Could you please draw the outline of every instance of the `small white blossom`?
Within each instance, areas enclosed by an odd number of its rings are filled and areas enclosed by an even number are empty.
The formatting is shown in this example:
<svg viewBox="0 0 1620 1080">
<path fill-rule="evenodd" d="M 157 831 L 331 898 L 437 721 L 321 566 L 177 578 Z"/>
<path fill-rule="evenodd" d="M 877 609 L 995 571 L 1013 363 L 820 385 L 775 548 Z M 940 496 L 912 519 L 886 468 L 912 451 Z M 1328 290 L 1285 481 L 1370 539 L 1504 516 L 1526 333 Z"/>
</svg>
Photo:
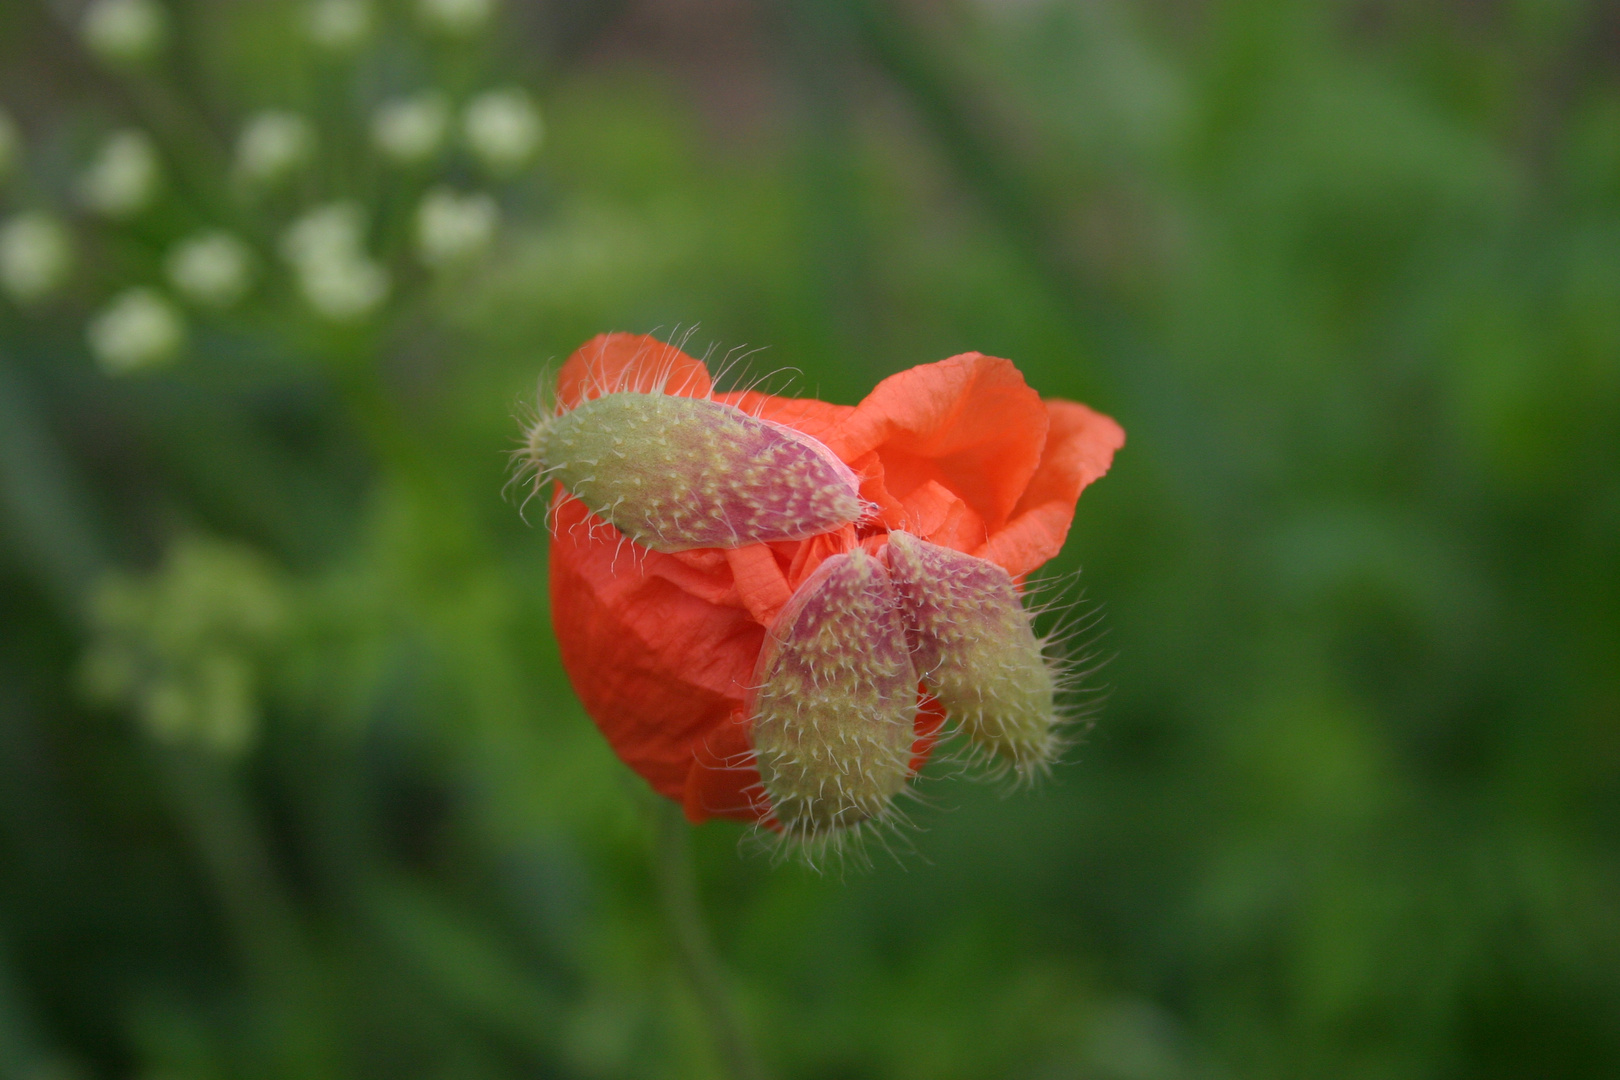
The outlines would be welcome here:
<svg viewBox="0 0 1620 1080">
<path fill-rule="evenodd" d="M 418 208 L 416 219 L 417 242 L 422 261 L 430 266 L 442 266 L 463 260 L 487 248 L 494 238 L 499 219 L 499 209 L 491 195 L 481 193 L 461 195 L 447 188 L 436 188 L 425 195 Z"/>
<path fill-rule="evenodd" d="M 87 48 L 104 59 L 116 63 L 132 63 L 151 58 L 162 46 L 167 33 L 166 11 L 154 0 L 94 0 L 85 8 L 80 27 Z"/>
<path fill-rule="evenodd" d="M 368 257 L 363 248 L 364 219 L 359 205 L 341 201 L 315 209 L 289 227 L 282 239 L 282 254 L 295 269 L 302 295 L 317 313 L 335 320 L 352 320 L 366 315 L 385 300 L 391 284 L 386 270 Z"/>
<path fill-rule="evenodd" d="M 307 13 L 306 29 L 311 40 L 322 47 L 336 51 L 347 51 L 359 45 L 371 32 L 371 7 L 363 0 L 316 0 Z"/>
<path fill-rule="evenodd" d="M 11 170 L 18 156 L 22 140 L 16 124 L 6 112 L 0 111 L 0 178 L 4 177 Z"/>
<path fill-rule="evenodd" d="M 400 162 L 411 163 L 423 161 L 432 155 L 443 143 L 450 119 L 449 105 L 441 93 L 429 92 L 385 102 L 377 111 L 372 122 L 372 141 L 382 153 Z"/>
<path fill-rule="evenodd" d="M 296 266 L 314 261 L 363 255 L 364 214 L 358 203 L 344 201 L 327 204 L 310 211 L 287 228 L 282 237 L 281 250 L 283 257 Z"/>
<path fill-rule="evenodd" d="M 418 8 L 423 18 L 431 25 L 448 33 L 461 35 L 471 33 L 483 27 L 489 20 L 494 8 L 494 0 L 419 0 Z"/>
<path fill-rule="evenodd" d="M 161 174 L 156 146 L 148 135 L 141 131 L 132 129 L 117 132 L 108 138 L 93 163 L 80 180 L 80 196 L 86 206 L 110 218 L 126 218 L 145 208 L 156 192 Z"/>
<path fill-rule="evenodd" d="M 350 321 L 367 315 L 386 299 L 390 284 L 388 273 L 383 267 L 365 258 L 340 260 L 318 260 L 299 268 L 299 286 L 306 300 L 318 314 L 337 321 Z"/>
<path fill-rule="evenodd" d="M 29 212 L 14 216 L 0 228 L 0 285 L 18 303 L 27 303 L 40 299 L 64 283 L 72 262 L 72 247 L 67 231 L 59 221 L 43 213 Z"/>
<path fill-rule="evenodd" d="M 122 374 L 152 366 L 172 357 L 184 340 L 184 325 L 176 308 L 152 289 L 137 286 L 122 293 L 90 321 L 87 334 L 90 347 L 103 370 L 109 374 Z"/>
<path fill-rule="evenodd" d="M 170 280 L 179 292 L 196 302 L 219 307 L 229 306 L 241 298 L 250 284 L 252 268 L 252 252 L 244 242 L 229 232 L 213 231 L 194 236 L 176 245 L 169 254 L 167 268 Z"/>
<path fill-rule="evenodd" d="M 315 138 L 311 123 L 300 114 L 285 111 L 272 110 L 260 113 L 250 119 L 239 137 L 236 154 L 236 171 L 243 179 L 256 184 L 272 184 L 282 179 L 309 160 L 313 153 Z"/>
<path fill-rule="evenodd" d="M 464 134 L 469 146 L 490 168 L 499 171 L 509 170 L 523 163 L 535 151 L 544 133 L 539 111 L 525 91 L 515 88 L 484 92 L 468 104 L 463 117 Z"/>
</svg>

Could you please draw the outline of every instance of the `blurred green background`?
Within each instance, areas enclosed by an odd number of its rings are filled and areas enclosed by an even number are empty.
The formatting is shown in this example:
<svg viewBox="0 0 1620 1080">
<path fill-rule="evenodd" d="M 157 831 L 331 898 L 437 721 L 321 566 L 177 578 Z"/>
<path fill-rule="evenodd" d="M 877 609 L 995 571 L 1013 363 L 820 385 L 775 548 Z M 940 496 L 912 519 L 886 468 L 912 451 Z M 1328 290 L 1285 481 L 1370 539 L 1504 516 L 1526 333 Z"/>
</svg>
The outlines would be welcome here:
<svg viewBox="0 0 1620 1080">
<path fill-rule="evenodd" d="M 1112 473 L 1084 495 L 1059 571 L 1102 612 L 1096 725 L 1049 784 L 1009 796 L 958 780 L 928 782 L 913 853 L 825 876 L 748 851 L 742 827 L 714 822 L 694 832 L 702 895 L 738 1006 L 771 1075 L 787 1078 L 1597 1078 L 1620 1065 L 1620 4 L 1590 0 L 526 0 L 362 5 L 245 0 L 167 0 L 158 32 L 67 0 L 9 0 L 0 9 L 1 221 L 51 221 L 72 257 L 40 290 L 38 230 L 0 243 L 0 642 L 0 1076 L 26 1078 L 714 1077 L 722 1067 L 659 915 L 645 789 L 614 759 L 567 689 L 548 628 L 544 533 L 501 494 L 540 373 L 600 330 L 678 334 L 799 391 L 850 404 L 888 373 L 971 349 L 1012 358 L 1041 393 L 1083 400 L 1119 418 L 1131 437 Z M 205 228 L 227 228 L 249 252 L 246 295 L 210 308 L 174 284 L 174 244 Z M 513 88 L 543 116 L 543 142 L 489 151 L 460 109 L 490 88 Z M 265 109 L 304 116 L 310 138 L 284 178 L 255 185 L 239 132 Z M 360 236 L 319 266 L 286 251 L 285 227 L 337 199 L 358 210 Z M 437 88 L 442 132 L 415 158 L 379 133 L 378 108 Z M 433 260 L 419 198 L 442 187 L 479 201 L 453 259 Z M 110 133 L 146 131 L 154 175 L 86 179 Z M 150 290 L 123 323 L 101 319 L 130 286 Z"/>
</svg>

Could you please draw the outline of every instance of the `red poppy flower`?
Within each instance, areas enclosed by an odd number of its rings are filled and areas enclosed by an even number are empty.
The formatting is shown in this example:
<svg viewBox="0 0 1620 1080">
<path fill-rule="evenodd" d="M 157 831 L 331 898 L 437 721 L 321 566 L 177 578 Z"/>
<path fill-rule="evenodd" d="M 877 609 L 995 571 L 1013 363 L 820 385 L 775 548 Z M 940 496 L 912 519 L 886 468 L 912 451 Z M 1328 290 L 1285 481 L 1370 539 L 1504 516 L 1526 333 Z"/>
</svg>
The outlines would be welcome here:
<svg viewBox="0 0 1620 1080">
<path fill-rule="evenodd" d="M 940 571 L 970 580 L 978 568 L 989 572 L 1022 619 L 1012 582 L 1021 579 L 1061 550 L 1081 489 L 1106 472 L 1125 435 L 1114 421 L 1074 402 L 1040 399 L 1009 361 L 970 352 L 886 378 L 856 407 L 749 392 L 715 394 L 703 363 L 651 337 L 614 333 L 587 341 L 558 372 L 557 417 L 618 391 L 722 402 L 769 425 L 743 433 L 764 440 L 789 433 L 772 453 L 815 455 L 857 487 L 865 506 L 807 537 L 658 551 L 628 539 L 559 485 L 552 509 L 551 587 L 554 623 L 564 666 L 583 704 L 621 758 L 663 795 L 680 802 L 693 823 L 717 816 L 776 823 L 783 816 L 760 779 L 760 746 L 772 739 L 759 673 L 790 680 L 812 662 L 781 630 L 787 622 L 807 634 L 836 614 L 839 597 L 862 603 L 875 573 L 883 590 L 905 592 L 897 564 L 884 550 L 890 530 L 903 530 L 918 542 L 904 549 Z M 906 708 L 915 717 L 901 747 L 908 775 L 926 761 L 946 710 L 925 692 Z M 881 678 L 917 681 L 902 657 Z M 920 615 L 906 632 L 914 650 L 928 629 Z M 776 482 L 769 468 L 749 472 L 760 485 Z M 931 688 L 949 701 L 949 678 Z M 607 432 L 601 445 L 616 448 L 621 440 Z M 823 468 L 809 455 L 804 468 Z"/>
</svg>

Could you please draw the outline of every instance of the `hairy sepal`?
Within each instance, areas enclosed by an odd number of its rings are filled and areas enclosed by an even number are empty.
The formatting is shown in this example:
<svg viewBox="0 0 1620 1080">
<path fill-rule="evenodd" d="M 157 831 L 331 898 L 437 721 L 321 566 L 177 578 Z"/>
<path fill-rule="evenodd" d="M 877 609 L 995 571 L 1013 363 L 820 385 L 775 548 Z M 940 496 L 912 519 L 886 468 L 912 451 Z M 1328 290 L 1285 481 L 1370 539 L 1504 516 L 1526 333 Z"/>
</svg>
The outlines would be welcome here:
<svg viewBox="0 0 1620 1080">
<path fill-rule="evenodd" d="M 530 451 L 539 475 L 552 477 L 593 512 L 645 547 L 663 552 L 801 539 L 836 529 L 861 517 L 864 507 L 853 472 L 816 439 L 714 400 L 653 393 L 621 392 L 598 396 L 547 420 L 531 434 Z"/>
<path fill-rule="evenodd" d="M 893 587 L 881 562 L 861 550 L 829 557 L 801 586 L 777 620 L 761 654 L 750 701 L 752 741 L 763 786 L 774 820 L 787 838 L 815 843 L 833 838 L 864 823 L 885 818 L 912 775 L 911 756 L 918 702 L 917 677 Z"/>
<path fill-rule="evenodd" d="M 1025 778 L 1048 767 L 1061 748 L 1056 678 L 1009 573 L 997 564 L 927 542 L 902 531 L 890 532 L 886 551 L 892 583 L 911 633 L 915 660 L 924 682 L 972 745 Z"/>
</svg>

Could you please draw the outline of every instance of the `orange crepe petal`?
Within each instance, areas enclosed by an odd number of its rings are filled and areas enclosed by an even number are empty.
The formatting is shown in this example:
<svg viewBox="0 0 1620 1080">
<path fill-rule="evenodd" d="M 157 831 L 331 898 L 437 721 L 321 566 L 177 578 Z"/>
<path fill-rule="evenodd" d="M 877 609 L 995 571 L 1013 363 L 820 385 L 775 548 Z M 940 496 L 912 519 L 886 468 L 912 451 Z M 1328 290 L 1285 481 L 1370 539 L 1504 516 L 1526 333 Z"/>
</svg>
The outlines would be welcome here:
<svg viewBox="0 0 1620 1080">
<path fill-rule="evenodd" d="M 557 402 L 565 408 L 571 408 L 587 400 L 612 392 L 663 392 L 679 396 L 702 397 L 709 395 L 711 382 L 705 365 L 676 347 L 646 335 L 611 333 L 596 336 L 577 349 L 558 372 L 556 394 Z"/>
<path fill-rule="evenodd" d="M 736 591 L 743 605 L 762 626 L 769 626 L 791 597 L 791 591 L 784 573 L 769 545 L 758 543 L 735 549 L 728 549 L 724 553 L 733 576 Z"/>
<path fill-rule="evenodd" d="M 551 599 L 561 658 L 577 695 L 619 756 L 664 796 L 682 800 L 696 745 L 741 706 L 766 630 L 742 607 L 721 606 L 685 590 L 658 571 L 672 565 L 694 572 L 672 557 L 642 550 L 626 551 L 622 540 L 575 499 L 563 498 L 555 509 L 556 533 L 550 556 Z"/>
<path fill-rule="evenodd" d="M 854 407 L 834 404 L 812 399 L 778 397 L 753 391 L 715 394 L 715 400 L 735 406 L 750 414 L 790 427 L 823 442 L 855 411 Z"/>
<path fill-rule="evenodd" d="M 866 454 L 875 452 L 880 464 L 884 498 L 862 492 L 885 509 L 885 521 L 891 509 L 904 513 L 903 501 L 917 488 L 934 480 L 959 497 L 991 533 L 997 532 L 1010 516 L 1041 459 L 1049 419 L 1042 402 L 1010 361 L 968 352 L 940 362 L 918 366 L 884 379 L 824 441 L 859 473 L 871 474 L 869 464 L 855 465 Z"/>
<path fill-rule="evenodd" d="M 1027 574 L 1058 554 L 1067 536 L 1081 491 L 1109 470 L 1114 453 L 1125 444 L 1125 432 L 1114 420 L 1078 403 L 1054 400 L 1045 403 L 1050 416 L 1050 432 L 1041 462 L 1018 503 L 1011 521 L 973 554 L 1003 566 L 1015 579 Z"/>
<path fill-rule="evenodd" d="M 687 776 L 681 799 L 686 817 L 694 824 L 716 817 L 758 821 L 769 816 L 770 810 L 754 760 L 750 721 L 740 706 L 725 720 L 696 743 L 693 750 L 693 762 Z"/>
</svg>

